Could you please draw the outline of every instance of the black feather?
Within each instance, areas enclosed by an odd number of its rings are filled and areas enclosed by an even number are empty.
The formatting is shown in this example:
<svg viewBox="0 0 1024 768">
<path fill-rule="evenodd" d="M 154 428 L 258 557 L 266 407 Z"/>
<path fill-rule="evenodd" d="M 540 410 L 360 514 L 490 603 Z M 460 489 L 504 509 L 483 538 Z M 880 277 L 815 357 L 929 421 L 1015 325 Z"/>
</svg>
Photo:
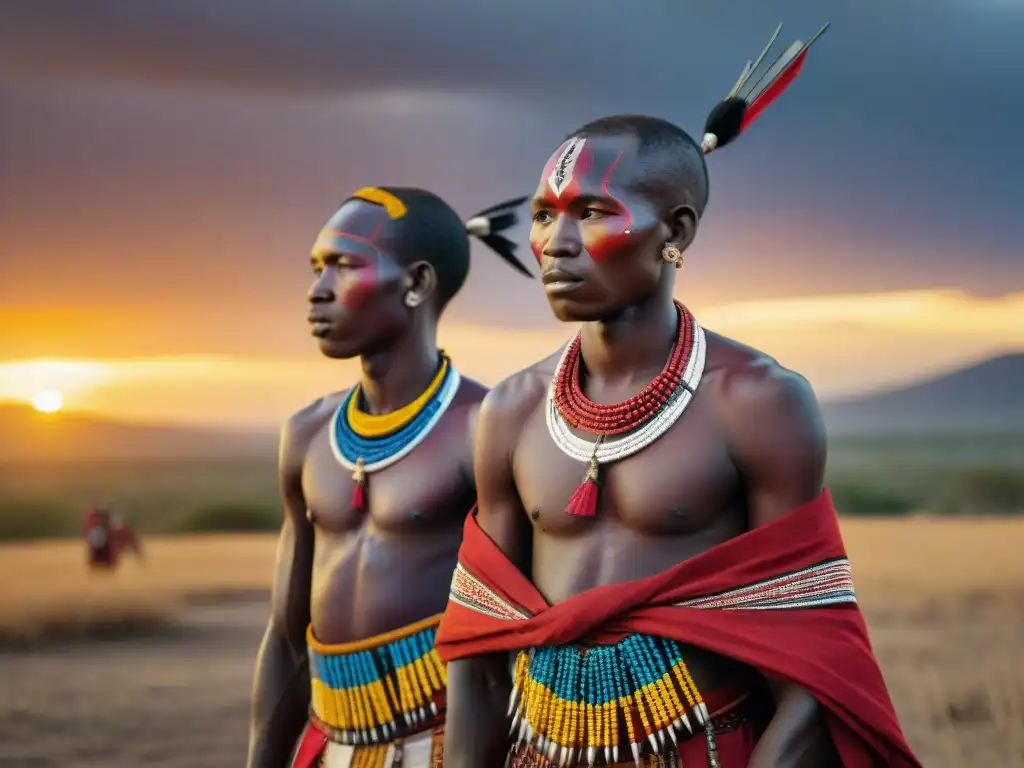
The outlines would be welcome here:
<svg viewBox="0 0 1024 768">
<path fill-rule="evenodd" d="M 720 102 L 712 111 L 706 121 L 704 132 L 714 134 L 717 138 L 717 148 L 724 146 L 736 138 L 739 134 L 742 122 L 747 106 L 746 100 L 738 97 L 731 97 Z"/>
<path fill-rule="evenodd" d="M 480 240 L 486 244 L 507 262 L 511 266 L 518 271 L 529 278 L 533 278 L 532 274 L 520 260 L 515 256 L 516 244 L 507 238 L 501 235 L 493 233 L 489 235 L 481 237 Z"/>
<path fill-rule="evenodd" d="M 515 211 L 504 213 L 488 217 L 491 233 L 498 233 L 506 230 L 512 227 L 518 222 L 519 218 Z"/>
<path fill-rule="evenodd" d="M 485 209 L 475 214 L 472 218 L 484 216 L 490 218 L 489 214 L 502 212 L 506 209 L 516 208 L 526 202 L 529 198 L 524 196 L 516 199 L 508 200 Z"/>
</svg>

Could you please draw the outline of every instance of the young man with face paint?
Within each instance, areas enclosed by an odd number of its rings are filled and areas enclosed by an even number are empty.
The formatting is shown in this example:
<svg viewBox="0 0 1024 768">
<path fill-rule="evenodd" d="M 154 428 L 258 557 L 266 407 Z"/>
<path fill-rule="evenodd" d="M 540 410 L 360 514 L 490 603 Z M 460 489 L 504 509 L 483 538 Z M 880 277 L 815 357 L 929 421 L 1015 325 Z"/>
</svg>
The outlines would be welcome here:
<svg viewBox="0 0 1024 768">
<path fill-rule="evenodd" d="M 332 359 L 360 358 L 362 374 L 355 387 L 323 397 L 292 416 L 283 429 L 280 451 L 280 477 L 286 509 L 279 545 L 271 617 L 257 659 L 248 766 L 252 768 L 379 766 L 414 768 L 439 764 L 445 711 L 445 668 L 434 652 L 433 637 L 445 602 L 466 515 L 476 501 L 472 469 L 472 427 L 485 387 L 461 375 L 437 344 L 438 317 L 468 276 L 470 249 L 468 232 L 478 236 L 520 271 L 529 274 L 513 255 L 514 245 L 498 233 L 514 223 L 517 200 L 487 210 L 465 224 L 445 202 L 428 191 L 409 188 L 366 188 L 352 195 L 327 222 L 311 252 L 310 323 L 321 352 Z"/>
<path fill-rule="evenodd" d="M 468 520 L 448 606 L 437 636 L 437 651 L 449 665 L 449 708 L 445 762 L 448 768 L 577 765 L 677 765 L 733 768 L 919 766 L 901 732 L 860 614 L 834 510 L 823 483 L 826 443 L 819 407 L 807 381 L 757 350 L 704 329 L 673 296 L 676 272 L 697 231 L 709 194 L 704 154 L 737 134 L 713 119 L 701 146 L 673 124 L 653 117 L 617 115 L 576 130 L 550 157 L 534 196 L 530 238 L 553 313 L 562 321 L 582 323 L 581 331 L 564 349 L 503 381 L 486 396 L 479 418 L 475 462 L 479 507 Z M 509 691 L 507 709 L 493 704 L 494 690 Z"/>
</svg>

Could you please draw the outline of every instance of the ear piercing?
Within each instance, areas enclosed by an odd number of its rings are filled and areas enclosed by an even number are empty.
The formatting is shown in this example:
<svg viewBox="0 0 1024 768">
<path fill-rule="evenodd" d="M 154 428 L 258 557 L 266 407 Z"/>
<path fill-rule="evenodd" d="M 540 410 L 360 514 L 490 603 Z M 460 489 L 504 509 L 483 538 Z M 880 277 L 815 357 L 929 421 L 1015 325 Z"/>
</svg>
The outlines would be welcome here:
<svg viewBox="0 0 1024 768">
<path fill-rule="evenodd" d="M 677 269 L 682 268 L 684 260 L 683 252 L 675 246 L 667 243 L 662 250 L 662 256 L 665 261 L 674 264 Z"/>
</svg>

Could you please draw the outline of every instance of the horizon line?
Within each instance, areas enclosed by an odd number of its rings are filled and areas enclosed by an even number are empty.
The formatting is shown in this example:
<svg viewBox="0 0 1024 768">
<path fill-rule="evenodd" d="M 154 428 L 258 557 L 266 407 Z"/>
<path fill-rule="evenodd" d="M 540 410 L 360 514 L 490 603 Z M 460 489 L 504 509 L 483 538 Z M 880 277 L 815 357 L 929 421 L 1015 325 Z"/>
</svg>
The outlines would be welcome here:
<svg viewBox="0 0 1024 768">
<path fill-rule="evenodd" d="M 59 420 L 68 416 L 111 425 L 165 430 L 208 431 L 223 434 L 274 434 L 280 430 L 281 422 L 248 422 L 248 426 L 240 424 L 196 419 L 168 420 L 112 416 L 101 408 L 63 408 L 56 414 L 39 413 L 31 403 L 21 399 L 0 395 L 0 410 L 15 410 L 30 414 L 42 420 Z M 968 371 L 998 360 L 1018 357 L 1024 359 L 1024 349 L 1008 348 L 997 353 L 978 356 L 960 364 L 943 366 L 934 372 L 910 378 L 905 381 L 867 389 L 857 393 L 822 398 L 818 401 L 823 408 L 856 404 L 874 397 L 892 394 L 936 382 L 949 376 Z M 75 358 L 40 358 L 18 362 L 76 363 Z M 196 356 L 157 356 L 146 359 L 150 362 L 186 359 L 197 360 Z M 214 362 L 232 356 L 204 355 L 202 359 Z M 102 363 L 108 360 L 90 359 L 91 363 Z"/>
</svg>

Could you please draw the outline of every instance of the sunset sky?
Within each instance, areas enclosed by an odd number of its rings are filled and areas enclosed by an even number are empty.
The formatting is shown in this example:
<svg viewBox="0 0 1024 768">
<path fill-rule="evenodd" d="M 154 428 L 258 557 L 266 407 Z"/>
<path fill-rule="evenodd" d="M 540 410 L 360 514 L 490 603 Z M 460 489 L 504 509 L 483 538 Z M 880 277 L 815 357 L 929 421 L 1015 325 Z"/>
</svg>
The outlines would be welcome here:
<svg viewBox="0 0 1024 768">
<path fill-rule="evenodd" d="M 38 0 L 0 5 L 0 399 L 26 400 L 43 387 L 63 392 L 67 408 L 138 420 L 269 426 L 319 393 L 351 382 L 355 367 L 321 360 L 305 326 L 308 252 L 318 229 L 346 195 L 367 184 L 408 184 L 433 188 L 466 216 L 501 199 L 532 192 L 545 159 L 572 127 L 606 113 L 641 112 L 666 116 L 699 136 L 705 115 L 782 20 L 784 42 L 811 34 L 828 18 L 834 25 L 812 51 L 801 78 L 738 143 L 710 157 L 711 201 L 676 291 L 706 326 L 762 348 L 807 375 L 823 398 L 881 388 L 1024 345 L 1024 147 L 1017 136 L 1024 113 L 1024 4 L 1007 0 L 818 0 L 735 0 L 723 4 L 667 0 L 355 2 L 201 0 Z M 538 282 L 521 279 L 484 249 L 475 249 L 471 279 L 446 316 L 441 340 L 464 372 L 489 383 L 553 350 L 572 330 L 553 321 Z"/>
</svg>

